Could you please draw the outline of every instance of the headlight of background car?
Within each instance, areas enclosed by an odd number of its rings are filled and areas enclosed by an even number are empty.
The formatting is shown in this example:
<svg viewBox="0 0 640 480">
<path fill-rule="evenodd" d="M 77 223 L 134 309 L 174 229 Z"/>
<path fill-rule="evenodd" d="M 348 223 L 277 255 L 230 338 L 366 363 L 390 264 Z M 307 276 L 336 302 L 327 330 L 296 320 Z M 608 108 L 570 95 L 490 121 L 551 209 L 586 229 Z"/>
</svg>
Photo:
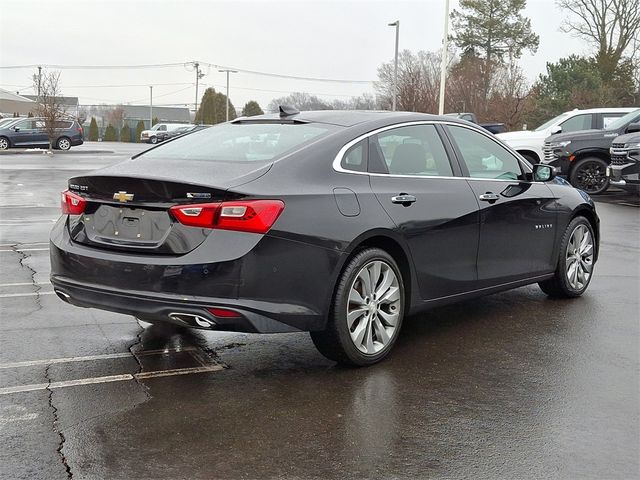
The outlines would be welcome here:
<svg viewBox="0 0 640 480">
<path fill-rule="evenodd" d="M 631 143 L 625 144 L 625 149 L 640 149 L 640 142 L 636 143 Z"/>
<path fill-rule="evenodd" d="M 559 142 L 555 142 L 551 143 L 550 147 L 554 149 L 557 148 L 563 148 L 570 144 L 572 142 L 570 141 L 563 141 Z"/>
</svg>

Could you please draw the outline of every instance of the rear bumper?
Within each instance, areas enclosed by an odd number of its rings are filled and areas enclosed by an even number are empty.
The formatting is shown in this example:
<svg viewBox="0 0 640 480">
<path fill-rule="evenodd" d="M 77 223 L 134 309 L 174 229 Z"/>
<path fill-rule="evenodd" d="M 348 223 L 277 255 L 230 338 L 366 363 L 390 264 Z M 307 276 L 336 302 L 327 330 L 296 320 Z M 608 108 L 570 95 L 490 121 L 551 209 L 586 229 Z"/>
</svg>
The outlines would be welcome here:
<svg viewBox="0 0 640 480">
<path fill-rule="evenodd" d="M 50 250 L 51 262 L 51 282 L 58 295 L 67 302 L 82 307 L 91 307 L 135 316 L 144 319 L 171 322 L 170 314 L 177 312 L 199 315 L 216 323 L 210 329 L 268 333 L 324 329 L 333 288 L 335 272 L 341 259 L 341 252 L 276 237 L 218 230 L 194 250 L 184 255 L 146 255 L 95 248 L 70 241 L 67 225 L 67 217 L 63 216 L 52 229 Z M 238 312 L 241 317 L 215 318 L 206 308 L 225 308 Z"/>
<path fill-rule="evenodd" d="M 132 315 L 142 320 L 163 321 L 193 328 L 201 328 L 211 330 L 257 333 L 276 333 L 300 331 L 300 329 L 268 317 L 267 312 L 272 314 L 281 306 L 248 301 L 197 297 L 187 298 L 166 294 L 156 294 L 152 295 L 147 292 L 125 291 L 104 288 L 96 285 L 83 284 L 60 276 L 51 276 L 51 282 L 55 292 L 62 300 L 75 306 L 87 308 L 96 308 L 113 312 Z M 217 317 L 207 309 L 212 307 L 228 309 L 238 313 L 238 317 Z M 198 323 L 196 319 L 205 320 Z"/>
</svg>

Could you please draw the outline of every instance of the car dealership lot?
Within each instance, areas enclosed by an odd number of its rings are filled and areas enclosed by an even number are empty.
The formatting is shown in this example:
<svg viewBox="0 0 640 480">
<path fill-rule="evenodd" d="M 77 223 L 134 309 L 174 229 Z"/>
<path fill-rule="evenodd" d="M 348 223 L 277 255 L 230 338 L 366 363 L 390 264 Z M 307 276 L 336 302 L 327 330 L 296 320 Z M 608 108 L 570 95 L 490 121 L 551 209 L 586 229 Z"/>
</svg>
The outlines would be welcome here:
<svg viewBox="0 0 640 480">
<path fill-rule="evenodd" d="M 640 389 L 638 377 L 640 238 L 638 199 L 612 190 L 597 202 L 602 222 L 601 255 L 590 290 L 581 298 L 570 301 L 551 300 L 534 285 L 448 307 L 406 321 L 392 357 L 375 367 L 360 369 L 339 368 L 316 352 L 307 333 L 264 336 L 174 330 L 138 324 L 132 317 L 73 307 L 57 299 L 48 282 L 48 232 L 59 215 L 59 192 L 66 188 L 66 178 L 115 162 L 150 146 L 137 144 L 87 143 L 68 152 L 49 155 L 38 152 L 4 153 L 0 155 L 0 423 L 0 478 L 241 478 L 494 477 L 627 478 L 638 475 Z"/>
</svg>

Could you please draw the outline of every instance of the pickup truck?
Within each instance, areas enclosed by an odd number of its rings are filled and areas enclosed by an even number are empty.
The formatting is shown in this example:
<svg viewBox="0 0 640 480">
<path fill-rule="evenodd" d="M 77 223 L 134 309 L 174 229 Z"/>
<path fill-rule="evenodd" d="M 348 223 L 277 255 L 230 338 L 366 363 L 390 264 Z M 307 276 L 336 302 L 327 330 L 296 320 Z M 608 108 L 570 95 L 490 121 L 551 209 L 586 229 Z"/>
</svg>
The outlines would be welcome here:
<svg viewBox="0 0 640 480">
<path fill-rule="evenodd" d="M 507 131 L 506 126 L 502 123 L 479 123 L 474 113 L 447 113 L 446 116 L 450 116 L 468 121 L 476 124 L 480 126 L 491 133 L 496 134 L 503 133 Z"/>
</svg>

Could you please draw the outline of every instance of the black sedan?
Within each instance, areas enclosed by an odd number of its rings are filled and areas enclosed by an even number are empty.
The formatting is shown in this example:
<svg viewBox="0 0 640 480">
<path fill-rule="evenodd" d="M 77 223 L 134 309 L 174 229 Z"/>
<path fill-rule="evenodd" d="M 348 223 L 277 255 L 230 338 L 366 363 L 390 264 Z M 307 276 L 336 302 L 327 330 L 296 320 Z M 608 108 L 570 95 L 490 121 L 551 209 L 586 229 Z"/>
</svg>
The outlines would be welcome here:
<svg viewBox="0 0 640 480">
<path fill-rule="evenodd" d="M 263 333 L 309 331 L 317 348 L 328 358 L 347 364 L 364 365 L 375 363 L 388 354 L 397 338 L 404 316 L 435 306 L 535 283 L 549 296 L 578 297 L 589 286 L 598 252 L 599 221 L 590 197 L 555 176 L 552 167 L 538 164 L 532 170 L 524 160 L 488 132 L 455 118 L 396 112 L 300 112 L 282 107 L 280 114 L 243 118 L 175 139 L 111 167 L 71 179 L 62 197 L 63 214 L 51 233 L 51 281 L 59 297 L 71 304 L 129 314 L 148 322 L 171 322 L 196 328 Z"/>
</svg>

